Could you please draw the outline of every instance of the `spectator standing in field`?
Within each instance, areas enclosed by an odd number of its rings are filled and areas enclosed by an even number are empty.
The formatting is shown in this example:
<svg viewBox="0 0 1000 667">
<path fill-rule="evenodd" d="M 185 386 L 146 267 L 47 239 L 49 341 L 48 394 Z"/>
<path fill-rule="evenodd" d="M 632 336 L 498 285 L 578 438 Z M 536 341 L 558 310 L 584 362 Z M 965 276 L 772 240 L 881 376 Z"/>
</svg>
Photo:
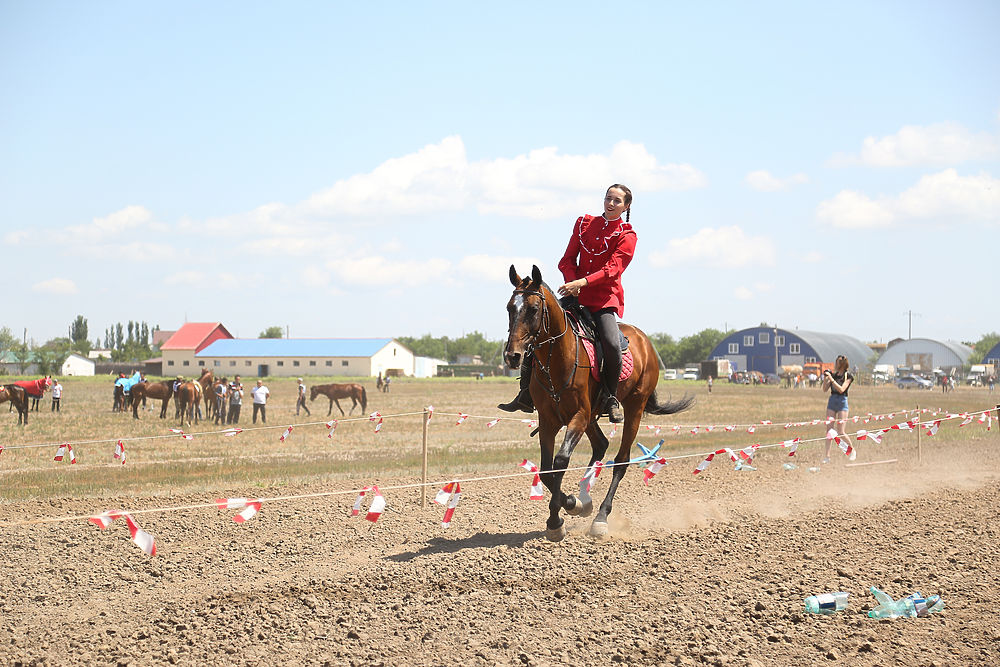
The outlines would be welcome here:
<svg viewBox="0 0 1000 667">
<path fill-rule="evenodd" d="M 841 355 L 836 358 L 833 372 L 827 370 L 823 371 L 822 390 L 830 390 L 830 396 L 828 400 L 826 418 L 828 430 L 824 457 L 822 463 L 829 463 L 831 448 L 835 437 L 845 440 L 852 448 L 848 459 L 852 461 L 856 459 L 856 451 L 845 431 L 848 414 L 848 391 L 855 377 L 848 371 L 849 365 L 846 356 Z"/>
<path fill-rule="evenodd" d="M 298 386 L 297 388 L 298 394 L 296 406 L 296 416 L 298 416 L 300 412 L 300 407 L 305 410 L 308 416 L 312 415 L 306 403 L 306 386 L 304 383 L 303 378 L 298 378 Z"/>
<path fill-rule="evenodd" d="M 266 424 L 266 404 L 270 392 L 261 379 L 258 379 L 255 387 L 251 391 L 253 403 L 253 411 L 252 420 L 255 425 L 257 421 L 258 412 L 260 414 L 262 422 Z"/>
<path fill-rule="evenodd" d="M 226 424 L 238 424 L 240 415 L 243 394 L 244 392 L 240 376 L 236 375 L 229 387 L 229 408 L 226 419 Z"/>
<path fill-rule="evenodd" d="M 379 371 L 376 384 L 377 386 L 377 390 L 382 392 L 383 388 L 383 383 L 384 383 L 381 370 Z"/>
<path fill-rule="evenodd" d="M 61 384 L 58 380 L 55 380 L 52 389 L 52 402 L 51 411 L 60 411 L 61 396 L 63 388 Z"/>
<path fill-rule="evenodd" d="M 383 384 L 383 393 L 387 393 L 389 392 L 391 377 L 387 374 L 384 379 Z"/>
<path fill-rule="evenodd" d="M 214 386 L 216 405 L 215 417 L 214 424 L 226 424 L 226 414 L 228 387 L 228 383 L 223 379 Z"/>
<path fill-rule="evenodd" d="M 713 378 L 710 374 L 707 377 L 707 385 L 708 393 L 712 393 L 713 382 Z"/>
</svg>

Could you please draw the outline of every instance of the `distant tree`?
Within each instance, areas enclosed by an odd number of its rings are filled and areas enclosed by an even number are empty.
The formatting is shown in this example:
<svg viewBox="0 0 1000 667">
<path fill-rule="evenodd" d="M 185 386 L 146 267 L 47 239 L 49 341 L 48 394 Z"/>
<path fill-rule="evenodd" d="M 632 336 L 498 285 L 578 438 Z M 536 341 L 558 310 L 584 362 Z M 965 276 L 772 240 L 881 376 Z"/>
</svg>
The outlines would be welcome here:
<svg viewBox="0 0 1000 667">
<path fill-rule="evenodd" d="M 134 326 L 133 322 L 130 319 L 127 323 L 127 335 L 126 344 L 132 344 L 134 340 L 134 334 L 133 336 Z"/>
<path fill-rule="evenodd" d="M 706 360 L 711 352 L 725 337 L 724 332 L 711 328 L 707 328 L 696 334 L 682 338 L 678 344 L 678 359 L 680 364 L 694 363 Z"/>
<path fill-rule="evenodd" d="M 120 322 L 115 325 L 114 334 L 114 342 L 113 349 L 119 350 L 123 349 L 124 339 L 123 333 L 124 329 L 122 324 Z"/>
<path fill-rule="evenodd" d="M 650 340 L 658 354 L 661 361 L 665 368 L 672 368 L 680 365 L 677 342 L 669 334 L 661 333 L 655 333 L 650 336 Z"/>
<path fill-rule="evenodd" d="M 106 329 L 105 333 L 104 344 L 104 349 L 109 349 L 109 350 L 113 348 L 113 337 L 110 329 Z"/>
<path fill-rule="evenodd" d="M 12 332 L 9 327 L 4 327 L 0 328 L 0 353 L 10 351 L 14 349 L 18 342 L 17 337 Z"/>
<path fill-rule="evenodd" d="M 986 355 L 1000 340 L 1000 333 L 994 332 L 990 332 L 981 336 L 980 340 L 973 345 L 973 352 L 968 361 L 969 365 L 982 363 Z"/>
<path fill-rule="evenodd" d="M 14 356 L 14 358 L 19 367 L 19 374 L 24 374 L 32 356 L 32 347 L 23 342 L 18 342 L 11 348 Z"/>
<path fill-rule="evenodd" d="M 258 338 L 263 339 L 279 339 L 284 337 L 284 329 L 280 326 L 270 326 L 259 334 Z"/>
</svg>

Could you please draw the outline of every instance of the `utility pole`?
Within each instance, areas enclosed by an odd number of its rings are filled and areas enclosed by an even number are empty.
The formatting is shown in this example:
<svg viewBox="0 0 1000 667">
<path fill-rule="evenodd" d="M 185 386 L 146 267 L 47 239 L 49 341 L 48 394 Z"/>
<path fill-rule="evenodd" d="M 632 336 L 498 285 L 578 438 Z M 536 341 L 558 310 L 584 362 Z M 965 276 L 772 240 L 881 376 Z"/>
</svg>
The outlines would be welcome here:
<svg viewBox="0 0 1000 667">
<path fill-rule="evenodd" d="M 921 313 L 915 313 L 914 314 L 912 310 L 908 310 L 906 314 L 908 315 L 908 340 L 912 339 L 912 318 L 914 315 L 921 316 Z"/>
</svg>

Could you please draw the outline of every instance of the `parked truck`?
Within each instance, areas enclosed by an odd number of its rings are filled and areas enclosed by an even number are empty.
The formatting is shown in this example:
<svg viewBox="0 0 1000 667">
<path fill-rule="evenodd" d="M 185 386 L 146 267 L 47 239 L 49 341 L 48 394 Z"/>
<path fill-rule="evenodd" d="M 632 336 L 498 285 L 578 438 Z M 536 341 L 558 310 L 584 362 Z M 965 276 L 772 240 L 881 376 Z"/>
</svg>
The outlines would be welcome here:
<svg viewBox="0 0 1000 667">
<path fill-rule="evenodd" d="M 700 365 L 700 379 L 711 377 L 715 379 L 722 378 L 728 378 L 732 372 L 732 367 L 731 362 L 727 359 L 719 359 L 715 360 L 702 361 Z"/>
</svg>

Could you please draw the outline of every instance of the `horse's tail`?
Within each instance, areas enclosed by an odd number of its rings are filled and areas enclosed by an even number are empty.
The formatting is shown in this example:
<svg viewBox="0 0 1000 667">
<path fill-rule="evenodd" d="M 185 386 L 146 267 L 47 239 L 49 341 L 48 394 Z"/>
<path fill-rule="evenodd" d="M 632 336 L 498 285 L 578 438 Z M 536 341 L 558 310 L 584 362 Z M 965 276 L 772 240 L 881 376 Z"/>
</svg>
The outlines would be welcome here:
<svg viewBox="0 0 1000 667">
<path fill-rule="evenodd" d="M 647 400 L 644 410 L 644 412 L 655 415 L 666 415 L 678 413 L 688 409 L 695 403 L 695 396 L 686 393 L 683 397 L 675 401 L 668 400 L 661 404 L 657 399 L 656 391 L 654 391 Z"/>
<path fill-rule="evenodd" d="M 367 395 L 365 387 L 361 384 L 361 402 L 362 412 L 367 412 Z"/>
</svg>

